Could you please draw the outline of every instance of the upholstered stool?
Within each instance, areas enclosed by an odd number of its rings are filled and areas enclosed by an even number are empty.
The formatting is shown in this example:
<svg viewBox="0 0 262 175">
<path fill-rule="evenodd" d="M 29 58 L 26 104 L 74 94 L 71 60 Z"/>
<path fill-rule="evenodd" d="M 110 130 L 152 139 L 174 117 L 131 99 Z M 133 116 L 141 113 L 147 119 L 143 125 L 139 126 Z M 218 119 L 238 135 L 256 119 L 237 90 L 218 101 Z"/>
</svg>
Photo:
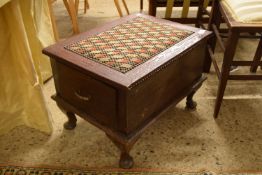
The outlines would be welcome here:
<svg viewBox="0 0 262 175">
<path fill-rule="evenodd" d="M 228 80 L 262 80 L 262 75 L 249 74 L 241 75 L 230 75 L 230 68 L 233 66 L 250 66 L 250 71 L 256 73 L 257 67 L 262 65 L 261 59 L 262 51 L 262 37 L 260 36 L 260 41 L 257 48 L 253 61 L 234 61 L 233 59 L 236 51 L 237 43 L 241 33 L 257 33 L 261 36 L 262 30 L 262 0 L 215 0 L 213 3 L 213 7 L 212 11 L 211 18 L 209 25 L 209 29 L 213 31 L 216 37 L 213 37 L 210 41 L 210 46 L 208 47 L 208 51 L 211 55 L 206 60 L 205 71 L 209 72 L 211 61 L 213 62 L 216 71 L 219 79 L 219 84 L 215 107 L 214 114 L 215 119 L 218 115 L 226 86 Z M 220 71 L 215 59 L 214 54 L 215 46 L 217 42 L 221 47 L 224 52 L 223 62 L 221 71 Z M 222 18 L 228 26 L 229 32 L 228 39 L 226 45 L 224 45 L 219 33 L 219 28 Z"/>
<path fill-rule="evenodd" d="M 164 111 L 176 104 L 186 97 L 186 110 L 192 110 L 196 109 L 196 103 L 193 99 L 194 95 L 206 78 L 202 74 L 206 44 L 211 32 L 141 14 L 134 14 L 117 20 L 65 40 L 47 48 L 43 52 L 51 57 L 51 62 L 56 90 L 56 94 L 53 98 L 68 117 L 68 122 L 64 124 L 65 129 L 75 129 L 77 120 L 75 114 L 76 114 L 105 132 L 106 134 L 121 151 L 119 165 L 122 168 L 131 168 L 134 163 L 130 151 L 143 132 L 148 127 L 158 119 Z M 79 143 L 84 142 L 83 138 Z"/>
</svg>

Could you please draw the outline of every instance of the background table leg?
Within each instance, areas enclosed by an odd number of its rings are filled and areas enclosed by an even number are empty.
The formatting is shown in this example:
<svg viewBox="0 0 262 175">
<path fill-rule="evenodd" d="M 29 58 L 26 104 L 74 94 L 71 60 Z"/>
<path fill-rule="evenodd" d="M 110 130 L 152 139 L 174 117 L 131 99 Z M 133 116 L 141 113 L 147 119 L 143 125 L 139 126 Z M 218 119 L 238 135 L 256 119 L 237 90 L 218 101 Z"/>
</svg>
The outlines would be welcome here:
<svg viewBox="0 0 262 175">
<path fill-rule="evenodd" d="M 115 5 L 118 11 L 120 17 L 123 17 L 123 15 L 122 11 L 120 7 L 119 0 L 114 0 Z"/>
<path fill-rule="evenodd" d="M 78 21 L 77 16 L 76 5 L 74 0 L 63 0 L 65 6 L 71 18 L 73 29 L 74 34 L 78 34 L 79 32 Z"/>
</svg>

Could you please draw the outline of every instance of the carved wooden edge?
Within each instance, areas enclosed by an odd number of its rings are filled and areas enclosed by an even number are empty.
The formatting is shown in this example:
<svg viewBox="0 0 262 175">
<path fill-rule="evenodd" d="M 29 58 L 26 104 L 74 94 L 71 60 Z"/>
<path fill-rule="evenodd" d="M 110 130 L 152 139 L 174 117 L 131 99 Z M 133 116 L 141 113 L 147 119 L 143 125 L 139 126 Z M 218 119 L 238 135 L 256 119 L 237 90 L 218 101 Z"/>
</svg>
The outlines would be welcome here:
<svg viewBox="0 0 262 175">
<path fill-rule="evenodd" d="M 137 86 L 154 75 L 156 73 L 165 69 L 166 67 L 174 62 L 176 62 L 180 61 L 183 56 L 187 54 L 191 51 L 197 47 L 202 44 L 203 41 L 200 41 L 196 42 L 196 44 L 189 48 L 188 48 L 184 51 L 172 59 L 171 59 L 164 64 L 160 66 L 156 69 L 151 72 L 145 76 L 143 77 L 139 80 L 129 86 L 128 88 L 131 89 Z M 210 36 L 209 34 L 209 36 L 205 38 L 207 40 Z M 195 36 L 192 38 L 196 37 L 198 36 Z"/>
</svg>

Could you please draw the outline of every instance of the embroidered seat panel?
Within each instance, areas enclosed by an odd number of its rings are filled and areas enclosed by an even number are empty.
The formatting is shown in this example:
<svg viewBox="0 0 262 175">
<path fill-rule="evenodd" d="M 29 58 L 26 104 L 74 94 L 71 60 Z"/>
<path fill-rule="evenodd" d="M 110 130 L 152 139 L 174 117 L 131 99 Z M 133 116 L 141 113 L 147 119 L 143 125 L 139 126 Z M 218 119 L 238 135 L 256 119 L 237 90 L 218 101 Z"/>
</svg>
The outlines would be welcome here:
<svg viewBox="0 0 262 175">
<path fill-rule="evenodd" d="M 122 73 L 125 73 L 133 69 L 139 65 L 149 60 L 155 56 L 160 53 L 183 40 L 187 37 L 194 33 L 191 31 L 177 29 L 176 27 L 170 25 L 164 24 L 157 22 L 141 17 L 137 17 L 127 22 L 114 27 L 109 30 L 87 38 L 78 41 L 65 46 L 65 50 L 66 49 L 86 58 L 104 65 L 116 70 Z"/>
<path fill-rule="evenodd" d="M 226 8 L 228 8 L 234 19 L 240 22 L 249 23 L 258 23 L 262 24 L 262 0 L 221 0 L 221 4 L 222 2 Z"/>
</svg>

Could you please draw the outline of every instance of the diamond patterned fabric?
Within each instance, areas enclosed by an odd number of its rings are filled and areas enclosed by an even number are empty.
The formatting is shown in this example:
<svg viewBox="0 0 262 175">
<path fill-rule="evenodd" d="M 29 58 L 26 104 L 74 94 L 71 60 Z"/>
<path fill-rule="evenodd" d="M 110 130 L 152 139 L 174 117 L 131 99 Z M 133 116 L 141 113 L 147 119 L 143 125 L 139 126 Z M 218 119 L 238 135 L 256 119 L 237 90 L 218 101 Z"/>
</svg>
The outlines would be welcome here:
<svg viewBox="0 0 262 175">
<path fill-rule="evenodd" d="M 66 49 L 82 56 L 86 58 L 102 64 L 123 73 L 127 72 L 157 55 L 165 50 L 178 43 L 193 33 L 192 31 L 187 31 L 178 29 L 173 26 L 168 25 L 160 23 L 142 17 L 138 17 L 123 24 L 116 26 L 111 29 L 96 35 L 65 46 Z"/>
</svg>

